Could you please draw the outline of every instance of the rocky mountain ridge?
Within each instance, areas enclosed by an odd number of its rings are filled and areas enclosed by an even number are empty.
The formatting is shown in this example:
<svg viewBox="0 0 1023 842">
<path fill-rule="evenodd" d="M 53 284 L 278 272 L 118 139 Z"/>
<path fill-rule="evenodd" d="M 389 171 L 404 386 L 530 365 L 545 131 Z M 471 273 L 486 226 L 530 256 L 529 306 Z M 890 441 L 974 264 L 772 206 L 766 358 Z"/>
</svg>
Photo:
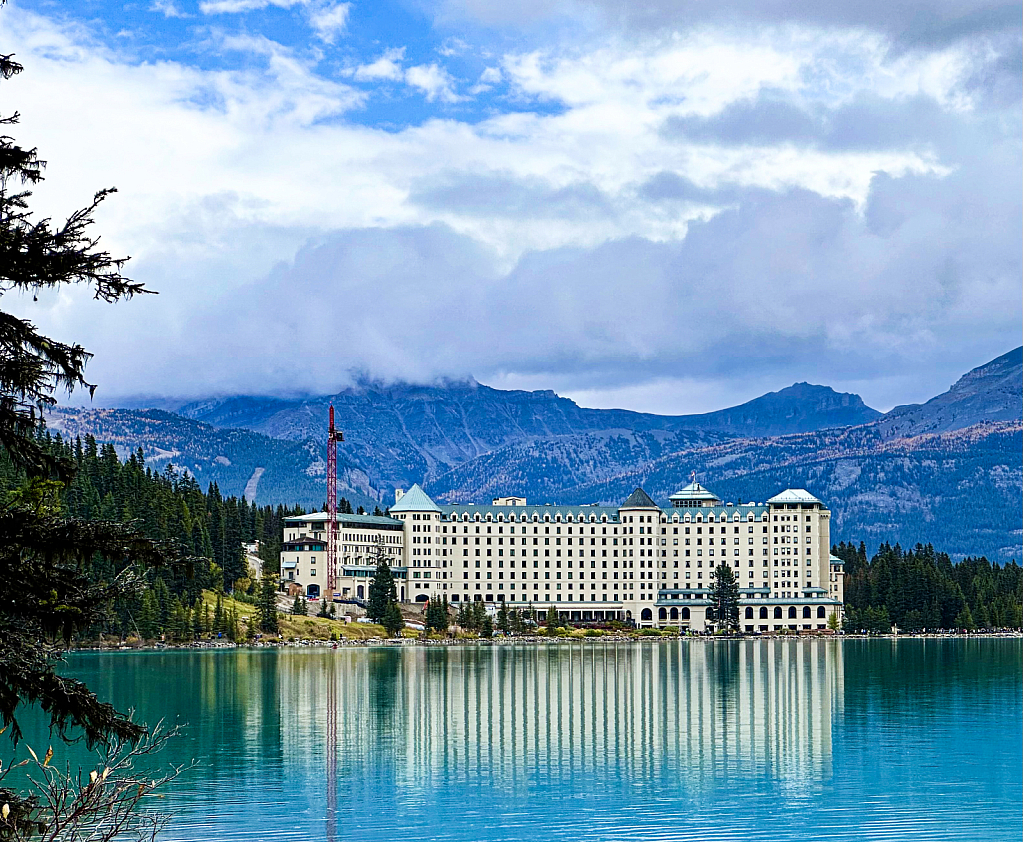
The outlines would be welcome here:
<svg viewBox="0 0 1023 842">
<path fill-rule="evenodd" d="M 663 499 L 694 470 L 720 494 L 762 498 L 793 484 L 816 492 L 833 507 L 837 539 L 873 536 L 915 541 L 944 536 L 955 522 L 960 545 L 998 557 L 1018 554 L 1022 455 L 1017 445 L 1023 387 L 1023 348 L 970 371 L 947 392 L 922 405 L 901 407 L 882 416 L 857 397 L 802 382 L 739 406 L 701 415 L 677 416 L 584 408 L 550 391 L 506 392 L 468 381 L 429 386 L 361 384 L 334 396 L 298 399 L 230 397 L 173 405 L 177 413 L 158 410 L 54 410 L 49 424 L 66 436 L 89 433 L 126 451 L 142 445 L 151 463 L 175 462 L 205 482 L 215 478 L 225 494 L 249 492 L 259 501 L 321 506 L 325 490 L 324 418 L 332 401 L 346 440 L 339 452 L 340 493 L 367 507 L 393 499 L 393 489 L 420 482 L 438 499 L 465 502 L 513 492 L 538 501 L 615 502 L 640 484 Z M 966 509 L 967 524 L 952 515 L 966 488 L 982 505 Z M 954 480 L 948 490 L 940 484 L 944 473 Z"/>
</svg>

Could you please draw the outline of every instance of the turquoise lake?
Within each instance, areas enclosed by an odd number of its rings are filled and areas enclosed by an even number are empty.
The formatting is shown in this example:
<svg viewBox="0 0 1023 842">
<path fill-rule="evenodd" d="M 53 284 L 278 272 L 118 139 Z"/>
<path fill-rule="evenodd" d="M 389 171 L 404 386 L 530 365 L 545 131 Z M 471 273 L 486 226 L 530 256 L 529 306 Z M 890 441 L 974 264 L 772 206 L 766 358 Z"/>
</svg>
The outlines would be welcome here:
<svg viewBox="0 0 1023 842">
<path fill-rule="evenodd" d="M 68 669 L 121 708 L 135 707 L 139 720 L 180 722 L 188 728 L 160 760 L 202 764 L 175 783 L 161 803 L 176 814 L 164 840 L 628 840 L 1016 840 L 1020 840 L 1023 775 L 1023 643 L 1020 639 L 784 640 L 684 640 L 667 642 L 432 647 L 142 652 L 75 655 Z M 45 731 L 26 721 L 26 740 L 36 748 L 49 741 Z M 56 745 L 58 762 L 68 750 Z"/>
</svg>

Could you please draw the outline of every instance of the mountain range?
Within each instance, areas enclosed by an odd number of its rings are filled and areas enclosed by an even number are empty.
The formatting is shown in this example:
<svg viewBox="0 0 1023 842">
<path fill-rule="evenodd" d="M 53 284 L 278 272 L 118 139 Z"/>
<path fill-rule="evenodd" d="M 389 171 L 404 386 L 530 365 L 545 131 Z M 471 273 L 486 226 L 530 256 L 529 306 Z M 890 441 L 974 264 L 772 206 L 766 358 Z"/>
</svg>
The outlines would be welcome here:
<svg viewBox="0 0 1023 842">
<path fill-rule="evenodd" d="M 668 416 L 622 410 L 586 409 L 550 391 L 504 391 L 468 380 L 428 385 L 360 383 L 335 395 L 300 398 L 230 396 L 187 402 L 151 401 L 149 408 L 97 409 L 56 408 L 48 416 L 49 427 L 67 436 L 91 434 L 125 452 L 141 447 L 151 465 L 176 464 L 204 482 L 216 481 L 224 494 L 244 494 L 259 502 L 322 505 L 325 494 L 325 419 L 331 402 L 346 439 L 338 454 L 340 492 L 356 505 L 386 505 L 395 490 L 419 482 L 438 499 L 465 502 L 514 493 L 537 501 L 612 502 L 623 499 L 638 483 L 661 502 L 696 469 L 702 481 L 725 498 L 763 499 L 786 486 L 807 487 L 832 507 L 834 540 L 931 541 L 954 553 L 1020 558 L 1023 470 L 1019 435 L 1023 416 L 1023 347 L 964 374 L 948 391 L 923 404 L 897 407 L 885 415 L 867 406 L 859 396 L 801 382 L 735 407 L 698 415 Z M 979 505 L 965 507 L 966 494 Z"/>
</svg>

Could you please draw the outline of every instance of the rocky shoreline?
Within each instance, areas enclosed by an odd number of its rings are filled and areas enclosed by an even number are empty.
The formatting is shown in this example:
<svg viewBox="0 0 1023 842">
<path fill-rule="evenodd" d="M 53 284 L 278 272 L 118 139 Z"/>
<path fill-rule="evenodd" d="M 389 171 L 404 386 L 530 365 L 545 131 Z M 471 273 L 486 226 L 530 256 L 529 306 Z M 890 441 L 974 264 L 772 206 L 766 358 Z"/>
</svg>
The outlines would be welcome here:
<svg viewBox="0 0 1023 842">
<path fill-rule="evenodd" d="M 293 648 L 319 648 L 334 649 L 352 647 L 424 647 L 474 645 L 478 646 L 590 644 L 651 643 L 675 642 L 684 640 L 705 642 L 726 641 L 786 640 L 791 641 L 836 639 L 841 640 L 964 639 L 1023 638 L 1023 631 L 1000 630 L 988 632 L 963 632 L 903 634 L 770 634 L 748 635 L 662 635 L 610 634 L 595 636 L 570 636 L 522 635 L 484 639 L 468 637 L 427 638 L 423 637 L 348 639 L 330 641 L 314 639 L 264 639 L 241 643 L 217 640 L 197 641 L 190 643 L 143 643 L 121 644 L 92 642 L 72 647 L 71 652 L 87 652 L 146 651 Z"/>
</svg>

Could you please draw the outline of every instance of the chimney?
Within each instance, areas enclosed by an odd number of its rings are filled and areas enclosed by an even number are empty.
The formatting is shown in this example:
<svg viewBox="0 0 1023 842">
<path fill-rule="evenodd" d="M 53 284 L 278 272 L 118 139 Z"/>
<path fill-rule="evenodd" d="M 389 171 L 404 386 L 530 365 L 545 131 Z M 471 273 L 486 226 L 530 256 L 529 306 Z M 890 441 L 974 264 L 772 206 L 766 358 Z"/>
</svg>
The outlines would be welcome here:
<svg viewBox="0 0 1023 842">
<path fill-rule="evenodd" d="M 405 493 L 403 489 L 397 488 L 395 490 L 395 503 L 397 503 L 401 500 Z"/>
</svg>

